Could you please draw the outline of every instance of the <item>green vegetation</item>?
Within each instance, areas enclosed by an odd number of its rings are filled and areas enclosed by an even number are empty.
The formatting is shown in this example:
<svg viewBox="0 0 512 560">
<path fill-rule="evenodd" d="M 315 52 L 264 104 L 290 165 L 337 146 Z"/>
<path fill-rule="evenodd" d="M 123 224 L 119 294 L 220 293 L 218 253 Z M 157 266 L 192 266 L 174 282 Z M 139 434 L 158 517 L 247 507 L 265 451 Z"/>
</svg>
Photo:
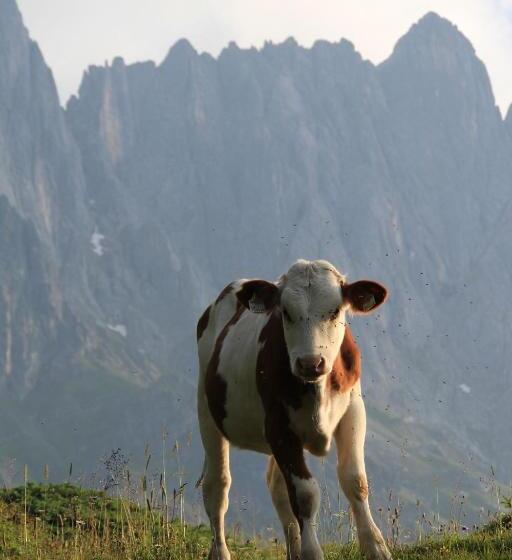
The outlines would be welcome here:
<svg viewBox="0 0 512 560">
<path fill-rule="evenodd" d="M 211 533 L 204 526 L 190 527 L 173 518 L 173 511 L 155 507 L 152 500 L 143 495 L 140 503 L 110 496 L 105 492 L 84 489 L 70 484 L 27 484 L 18 488 L 0 490 L 0 559 L 52 560 L 147 560 L 202 559 L 207 556 Z M 431 537 L 418 544 L 394 547 L 394 559 L 399 560 L 510 560 L 512 556 L 512 515 L 508 514 L 492 520 L 486 527 L 466 536 L 445 534 L 436 538 Z M 256 543 L 239 537 L 236 541 L 231 537 L 229 544 L 235 560 L 257 560 L 284 559 L 284 548 L 278 543 Z M 361 558 L 356 543 L 344 545 L 325 545 L 326 559 L 345 559 L 356 560 Z"/>
</svg>

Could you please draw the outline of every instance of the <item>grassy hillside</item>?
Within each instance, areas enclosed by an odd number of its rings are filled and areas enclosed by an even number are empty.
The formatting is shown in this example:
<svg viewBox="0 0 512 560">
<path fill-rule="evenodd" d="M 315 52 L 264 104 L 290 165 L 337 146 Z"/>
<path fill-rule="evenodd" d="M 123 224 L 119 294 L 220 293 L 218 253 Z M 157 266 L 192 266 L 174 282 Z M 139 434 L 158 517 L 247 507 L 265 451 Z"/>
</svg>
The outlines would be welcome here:
<svg viewBox="0 0 512 560">
<path fill-rule="evenodd" d="M 211 534 L 205 526 L 189 527 L 179 521 L 176 509 L 170 505 L 176 500 L 167 500 L 167 495 L 160 496 L 162 506 L 156 509 L 154 495 L 147 494 L 140 496 L 140 503 L 109 496 L 103 492 L 82 489 L 69 484 L 55 485 L 41 485 L 29 483 L 26 487 L 0 490 L 0 559 L 48 560 L 58 559 L 75 560 L 146 560 L 201 559 L 207 556 Z M 413 560 L 453 559 L 458 560 L 503 560 L 512 558 L 512 517 L 508 515 L 492 521 L 484 528 L 466 536 L 447 534 L 435 538 L 431 537 L 419 544 L 394 547 L 394 559 Z M 229 544 L 235 560 L 284 559 L 284 549 L 280 543 L 259 543 L 232 536 Z M 326 559 L 344 558 L 354 560 L 360 558 L 357 545 L 353 543 L 344 545 L 330 544 L 325 546 Z"/>
</svg>

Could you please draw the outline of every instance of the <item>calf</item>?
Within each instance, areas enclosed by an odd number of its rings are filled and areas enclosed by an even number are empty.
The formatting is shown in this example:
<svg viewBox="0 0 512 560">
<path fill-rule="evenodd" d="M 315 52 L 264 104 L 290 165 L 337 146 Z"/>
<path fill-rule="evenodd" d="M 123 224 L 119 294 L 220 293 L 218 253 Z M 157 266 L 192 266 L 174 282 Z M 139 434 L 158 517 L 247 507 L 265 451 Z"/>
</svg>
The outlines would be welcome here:
<svg viewBox="0 0 512 560">
<path fill-rule="evenodd" d="M 224 517 L 228 507 L 228 493 L 231 481 L 229 465 L 229 444 L 270 455 L 267 476 L 268 487 L 284 530 L 288 559 L 316 560 L 324 558 L 316 534 L 316 518 L 319 507 L 320 490 L 305 461 L 304 449 L 317 456 L 326 456 L 334 439 L 337 449 L 339 482 L 351 505 L 357 526 L 360 545 L 367 558 L 382 560 L 391 558 L 381 533 L 373 521 L 368 502 L 368 489 L 364 460 L 364 445 L 366 419 L 360 384 L 361 366 L 360 352 L 346 322 L 346 312 L 368 314 L 385 301 L 388 292 L 380 284 L 366 280 L 350 283 L 328 262 L 299 260 L 275 283 L 259 280 L 238 280 L 227 286 L 201 316 L 197 328 L 200 375 L 198 389 L 198 415 L 205 456 L 203 475 L 203 497 L 213 534 L 211 560 L 229 560 L 224 531 Z"/>
</svg>

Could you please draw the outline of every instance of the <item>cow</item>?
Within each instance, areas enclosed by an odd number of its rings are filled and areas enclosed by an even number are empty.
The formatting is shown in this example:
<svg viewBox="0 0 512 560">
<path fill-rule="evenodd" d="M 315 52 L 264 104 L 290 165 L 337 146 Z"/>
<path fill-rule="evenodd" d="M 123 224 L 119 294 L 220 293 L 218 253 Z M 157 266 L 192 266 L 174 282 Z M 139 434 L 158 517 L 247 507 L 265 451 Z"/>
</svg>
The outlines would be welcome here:
<svg viewBox="0 0 512 560">
<path fill-rule="evenodd" d="M 361 367 L 360 352 L 346 320 L 347 313 L 370 314 L 387 299 L 387 289 L 379 283 L 367 280 L 350 283 L 330 262 L 298 260 L 276 283 L 258 279 L 235 281 L 227 286 L 201 316 L 196 327 L 200 370 L 197 401 L 200 431 L 205 453 L 202 481 L 204 506 L 210 521 L 213 536 L 209 559 L 214 560 L 230 560 L 230 554 L 225 541 L 224 519 L 228 506 L 228 494 L 231 482 L 229 463 L 229 445 L 269 455 L 267 482 L 273 503 L 283 527 L 289 560 L 319 560 L 324 557 L 316 535 L 316 520 L 321 492 L 305 461 L 305 450 L 316 456 L 326 456 L 334 439 L 337 449 L 337 471 L 339 482 L 350 504 L 356 523 L 361 550 L 369 560 L 390 560 L 391 555 L 370 511 L 364 457 L 366 418 L 360 383 Z"/>
</svg>

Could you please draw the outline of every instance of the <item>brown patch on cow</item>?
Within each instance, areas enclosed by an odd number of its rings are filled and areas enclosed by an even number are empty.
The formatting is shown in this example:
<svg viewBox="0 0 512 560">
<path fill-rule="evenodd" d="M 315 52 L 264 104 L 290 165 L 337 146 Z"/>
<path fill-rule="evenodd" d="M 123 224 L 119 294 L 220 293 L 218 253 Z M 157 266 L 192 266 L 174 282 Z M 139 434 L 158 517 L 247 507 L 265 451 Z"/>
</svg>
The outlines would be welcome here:
<svg viewBox="0 0 512 560">
<path fill-rule="evenodd" d="M 275 403 L 275 406 L 271 410 L 266 410 L 265 427 L 265 434 L 273 455 L 284 477 L 286 483 L 291 506 L 294 513 L 298 521 L 301 533 L 303 529 L 303 521 L 301 513 L 303 509 L 299 503 L 296 489 L 291 475 L 301 479 L 310 479 L 312 476 L 305 462 L 303 444 L 300 439 L 290 427 L 288 414 L 283 403 Z"/>
<path fill-rule="evenodd" d="M 223 343 L 231 327 L 237 323 L 245 309 L 241 304 L 238 304 L 235 312 L 233 316 L 224 327 L 216 339 L 214 350 L 207 367 L 205 381 L 206 394 L 209 408 L 213 418 L 221 432 L 226 436 L 223 426 L 223 422 L 226 416 L 225 402 L 226 404 L 227 383 L 218 370 L 219 366 L 221 352 Z"/>
<path fill-rule="evenodd" d="M 221 291 L 215 301 L 215 305 L 216 305 L 221 302 L 224 298 L 234 290 L 234 286 L 233 283 L 230 283 Z"/>
<path fill-rule="evenodd" d="M 350 284 L 343 284 L 341 288 L 342 290 L 343 299 L 350 302 L 351 311 L 356 314 L 360 314 L 370 313 L 386 301 L 388 294 L 387 288 L 377 282 L 366 280 L 361 280 Z"/>
<path fill-rule="evenodd" d="M 364 501 L 368 499 L 369 490 L 366 478 L 364 475 L 358 475 L 354 478 L 353 485 L 354 485 L 353 490 L 355 498 L 360 501 Z"/>
<path fill-rule="evenodd" d="M 345 332 L 344 338 L 338 354 L 334 363 L 333 369 L 330 375 L 330 384 L 332 389 L 336 391 L 345 392 L 351 389 L 360 378 L 361 374 L 361 354 L 349 327 L 347 326 Z"/>
<path fill-rule="evenodd" d="M 197 324 L 197 328 L 196 332 L 197 336 L 197 340 L 199 340 L 206 329 L 208 325 L 211 306 L 208 306 L 199 319 Z"/>
<path fill-rule="evenodd" d="M 274 456 L 285 478 L 288 479 L 291 475 L 303 479 L 307 479 L 311 478 L 311 474 L 306 464 L 304 457 L 303 443 L 299 437 L 291 428 L 289 424 L 289 418 L 285 406 L 282 404 L 276 404 L 271 410 L 266 411 L 265 428 L 265 434 L 271 448 Z"/>
<path fill-rule="evenodd" d="M 300 408 L 303 398 L 306 394 L 314 392 L 313 384 L 306 383 L 293 374 L 291 370 L 289 356 L 285 340 L 281 312 L 276 309 L 270 316 L 267 322 L 261 331 L 258 340 L 261 346 L 257 359 L 256 372 L 258 390 L 266 410 L 270 409 L 277 400 L 296 409 Z"/>
<path fill-rule="evenodd" d="M 251 309 L 251 300 L 255 299 L 257 305 L 262 307 L 262 312 L 268 313 L 272 311 L 279 302 L 280 295 L 278 287 L 273 283 L 263 280 L 250 280 L 243 283 L 241 288 L 237 293 L 237 298 L 246 308 Z"/>
<path fill-rule="evenodd" d="M 273 454 L 286 482 L 292 508 L 302 531 L 303 523 L 300 514 L 300 507 L 291 475 L 303 479 L 310 479 L 312 476 L 305 461 L 303 443 L 297 434 L 292 430 L 287 410 L 288 405 L 298 410 L 301 405 L 304 396 L 315 389 L 312 385 L 305 383 L 292 374 L 289 357 L 285 341 L 281 315 L 279 311 L 274 311 L 260 333 L 259 341 L 262 345 L 257 358 L 256 373 L 257 386 L 265 409 L 265 434 Z"/>
</svg>

